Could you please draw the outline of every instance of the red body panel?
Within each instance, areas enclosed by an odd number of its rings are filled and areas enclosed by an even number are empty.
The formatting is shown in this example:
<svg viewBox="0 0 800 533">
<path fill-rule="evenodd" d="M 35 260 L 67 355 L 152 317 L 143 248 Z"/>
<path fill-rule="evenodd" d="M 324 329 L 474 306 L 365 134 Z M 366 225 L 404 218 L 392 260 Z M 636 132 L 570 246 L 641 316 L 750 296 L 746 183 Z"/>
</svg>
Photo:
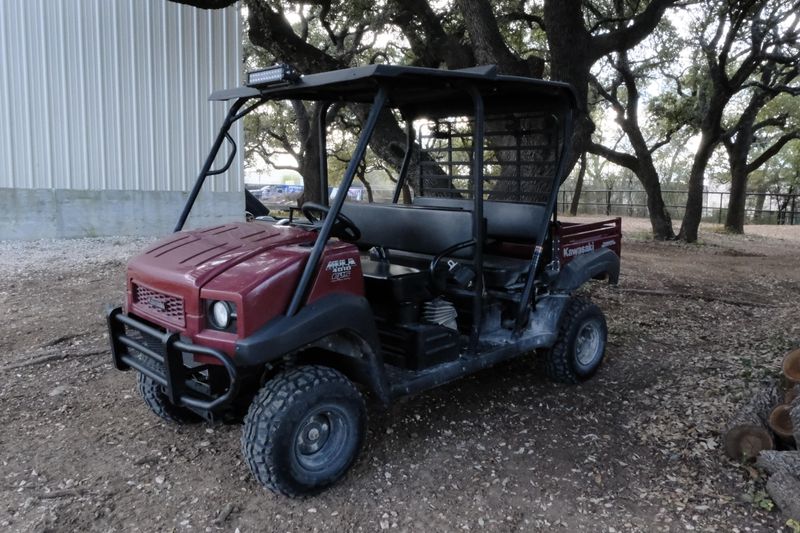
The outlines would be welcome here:
<svg viewBox="0 0 800 533">
<path fill-rule="evenodd" d="M 560 246 L 559 259 L 562 267 L 579 255 L 604 248 L 609 248 L 621 258 L 621 217 L 610 220 L 592 223 L 562 223 L 558 229 L 558 234 Z"/>
<path fill-rule="evenodd" d="M 327 247 L 321 259 L 317 276 L 309 292 L 308 299 L 309 303 L 333 293 L 346 293 L 364 296 L 364 285 L 359 253 L 357 248 L 353 245 L 341 242 Z"/>
<path fill-rule="evenodd" d="M 558 252 L 560 263 L 562 267 L 579 255 L 603 248 L 609 248 L 621 257 L 621 218 L 617 218 L 599 222 L 587 223 L 580 223 L 560 222 L 557 226 L 557 234 L 560 248 Z M 503 242 L 499 243 L 490 243 L 485 250 L 489 253 L 524 259 L 529 259 L 533 256 L 534 244 L 529 244 Z M 553 225 L 550 225 L 552 231 Z"/>
<path fill-rule="evenodd" d="M 233 357 L 236 340 L 250 335 L 271 319 L 285 312 L 318 233 L 295 227 L 257 223 L 240 223 L 178 233 L 153 245 L 128 263 L 126 310 L 173 331 L 179 332 L 193 342 L 220 350 Z M 333 292 L 364 293 L 357 248 L 335 240 L 328 243 L 321 261 L 321 273 L 310 290 L 310 298 L 316 299 Z M 235 333 L 207 328 L 202 300 L 224 300 L 236 304 L 237 324 Z M 350 267 L 350 278 L 342 275 L 335 282 L 325 269 L 328 264 L 339 261 Z"/>
</svg>

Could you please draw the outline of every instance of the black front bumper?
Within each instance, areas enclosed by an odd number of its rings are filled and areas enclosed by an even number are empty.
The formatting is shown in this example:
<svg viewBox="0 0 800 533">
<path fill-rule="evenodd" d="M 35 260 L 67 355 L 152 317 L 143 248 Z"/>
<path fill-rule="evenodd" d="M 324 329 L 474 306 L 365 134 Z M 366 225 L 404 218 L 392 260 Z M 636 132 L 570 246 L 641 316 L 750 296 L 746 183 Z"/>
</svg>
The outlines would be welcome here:
<svg viewBox="0 0 800 533">
<path fill-rule="evenodd" d="M 184 406 L 198 412 L 210 413 L 221 408 L 235 398 L 239 385 L 237 368 L 230 357 L 217 350 L 183 341 L 177 333 L 164 332 L 144 322 L 123 313 L 122 309 L 118 307 L 108 311 L 107 316 L 112 355 L 115 367 L 120 370 L 128 370 L 133 368 L 150 378 L 163 387 L 164 391 L 171 403 Z M 222 394 L 204 397 L 187 385 L 190 380 L 189 369 L 183 363 L 183 353 L 204 355 L 220 361 L 228 376 L 229 384 Z M 127 335 L 126 326 L 149 338 L 151 342 L 144 343 Z M 129 352 L 129 348 L 158 364 L 149 364 Z M 153 341 L 162 349 L 158 351 L 153 349 Z"/>
</svg>

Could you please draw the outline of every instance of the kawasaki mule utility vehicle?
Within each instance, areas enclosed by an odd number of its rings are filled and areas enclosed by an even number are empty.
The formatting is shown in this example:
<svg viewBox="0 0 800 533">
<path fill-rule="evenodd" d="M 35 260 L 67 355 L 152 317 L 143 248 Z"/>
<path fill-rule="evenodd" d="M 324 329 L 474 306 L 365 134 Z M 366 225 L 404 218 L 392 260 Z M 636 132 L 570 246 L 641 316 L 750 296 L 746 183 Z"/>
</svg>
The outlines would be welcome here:
<svg viewBox="0 0 800 533">
<path fill-rule="evenodd" d="M 365 432 L 365 393 L 382 404 L 432 388 L 515 357 L 542 353 L 550 378 L 571 384 L 591 377 L 603 359 L 607 335 L 604 316 L 597 307 L 572 293 L 591 278 L 619 278 L 620 220 L 586 224 L 558 224 L 554 209 L 569 150 L 575 96 L 569 85 L 497 74 L 493 66 L 454 71 L 374 65 L 303 76 L 284 65 L 249 74 L 248 86 L 214 93 L 210 98 L 233 103 L 173 233 L 128 262 L 126 305 L 109 311 L 108 322 L 115 366 L 121 370 L 136 369 L 143 400 L 159 417 L 176 422 L 244 417 L 242 452 L 254 476 L 263 486 L 290 496 L 312 493 L 336 482 L 356 460 Z M 335 194 L 319 203 L 305 202 L 301 216 L 280 220 L 270 217 L 182 232 L 183 225 L 205 179 L 228 168 L 236 148 L 228 129 L 238 120 L 270 100 L 320 101 L 320 190 L 328 191 L 326 139 L 334 128 L 325 117 L 346 107 L 363 117 L 363 129 Z M 393 202 L 381 204 L 349 202 L 347 192 L 371 143 L 403 155 Z M 211 170 L 212 164 L 226 138 L 233 148 L 223 169 Z M 405 146 L 388 138 L 396 119 L 406 126 Z"/>
</svg>

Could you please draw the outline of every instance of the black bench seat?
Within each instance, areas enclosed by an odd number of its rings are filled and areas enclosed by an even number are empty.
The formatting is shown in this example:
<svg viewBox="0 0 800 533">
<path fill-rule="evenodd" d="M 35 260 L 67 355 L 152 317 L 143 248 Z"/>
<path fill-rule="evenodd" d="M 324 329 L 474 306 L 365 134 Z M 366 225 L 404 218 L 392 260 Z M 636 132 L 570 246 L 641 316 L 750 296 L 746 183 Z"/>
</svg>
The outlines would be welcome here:
<svg viewBox="0 0 800 533">
<path fill-rule="evenodd" d="M 469 205 L 469 200 L 450 200 L 453 205 L 439 206 L 413 206 L 394 204 L 370 204 L 347 202 L 342 206 L 342 213 L 353 221 L 362 233 L 357 245 L 364 250 L 374 247 L 381 247 L 387 250 L 389 263 L 362 258 L 362 272 L 367 279 L 412 277 L 418 281 L 422 279 L 419 274 L 428 275 L 431 261 L 439 254 L 454 246 L 472 240 L 472 212 L 464 207 Z M 508 204 L 516 207 L 505 208 L 515 221 L 506 221 L 500 217 L 502 206 L 497 205 L 486 212 L 497 220 L 495 226 L 502 234 L 488 235 L 493 238 L 514 236 L 516 241 L 527 241 L 533 238 L 536 231 L 534 221 L 540 213 L 541 206 L 530 204 Z M 521 259 L 485 254 L 483 263 L 484 279 L 488 288 L 509 289 L 522 283 L 527 272 L 529 261 Z M 465 262 L 474 256 L 474 247 L 467 247 L 451 253 L 447 257 Z M 419 273 L 407 270 L 410 266 Z"/>
<path fill-rule="evenodd" d="M 346 202 L 340 211 L 351 220 L 361 230 L 361 237 L 357 243 L 362 248 L 366 249 L 377 246 L 389 249 L 436 255 L 451 247 L 472 239 L 472 212 L 462 209 L 443 207 L 419 207 L 395 204 L 356 203 Z M 454 255 L 461 257 L 471 257 L 472 249 L 456 251 Z"/>
<path fill-rule="evenodd" d="M 535 243 L 537 239 L 547 228 L 544 219 L 545 206 L 541 204 L 508 202 L 485 200 L 483 204 L 483 216 L 486 221 L 486 234 L 488 238 L 519 243 Z M 457 198 L 415 197 L 412 205 L 438 208 L 456 208 L 470 211 L 473 207 L 473 200 Z M 545 226 L 541 227 L 544 220 Z"/>
</svg>

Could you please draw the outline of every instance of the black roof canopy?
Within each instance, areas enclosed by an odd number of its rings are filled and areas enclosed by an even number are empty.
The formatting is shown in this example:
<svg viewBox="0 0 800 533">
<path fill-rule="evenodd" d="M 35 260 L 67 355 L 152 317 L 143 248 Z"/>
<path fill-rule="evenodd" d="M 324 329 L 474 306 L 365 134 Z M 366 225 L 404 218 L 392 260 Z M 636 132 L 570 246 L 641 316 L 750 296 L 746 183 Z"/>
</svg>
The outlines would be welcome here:
<svg viewBox="0 0 800 533">
<path fill-rule="evenodd" d="M 496 66 L 485 66 L 456 70 L 386 65 L 370 65 L 302 76 L 298 81 L 283 86 L 262 88 L 244 87 L 213 92 L 209 100 L 228 100 L 246 97 L 281 100 L 288 99 L 371 103 L 380 86 L 387 88 L 389 107 L 398 108 L 406 116 L 441 116 L 461 113 L 470 114 L 473 108 L 472 99 L 465 89 L 471 86 L 478 88 L 483 96 L 487 111 L 565 110 L 576 106 L 576 96 L 571 86 L 565 83 L 498 74 Z"/>
</svg>

